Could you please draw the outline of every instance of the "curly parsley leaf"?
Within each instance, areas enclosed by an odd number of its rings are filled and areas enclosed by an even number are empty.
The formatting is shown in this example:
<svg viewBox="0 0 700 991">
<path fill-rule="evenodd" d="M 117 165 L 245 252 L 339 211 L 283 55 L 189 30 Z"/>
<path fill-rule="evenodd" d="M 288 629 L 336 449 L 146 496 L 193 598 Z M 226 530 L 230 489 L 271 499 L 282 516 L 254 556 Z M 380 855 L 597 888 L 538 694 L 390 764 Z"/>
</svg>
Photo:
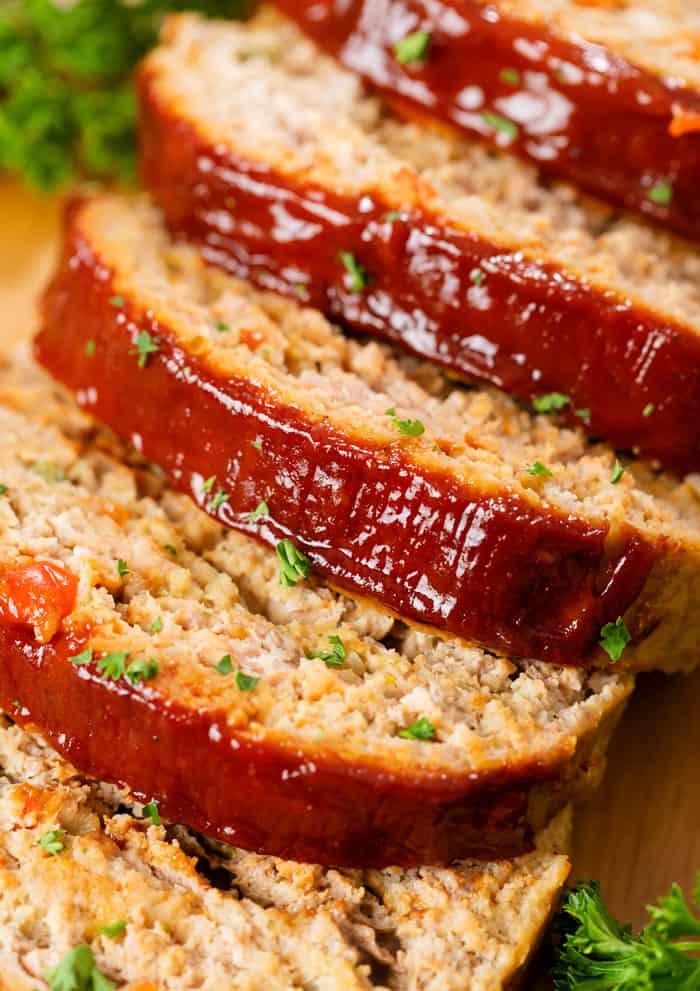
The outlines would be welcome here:
<svg viewBox="0 0 700 991">
<path fill-rule="evenodd" d="M 276 545 L 276 551 L 279 563 L 279 584 L 285 587 L 295 586 L 299 579 L 307 579 L 311 572 L 312 565 L 308 557 L 298 550 L 290 539 L 284 539 Z"/>
<path fill-rule="evenodd" d="M 328 638 L 332 648 L 332 652 L 313 652 L 307 651 L 304 655 L 309 659 L 321 659 L 328 667 L 342 667 L 346 657 L 346 648 L 341 638 L 336 635 L 332 635 Z"/>
<path fill-rule="evenodd" d="M 66 848 L 63 839 L 66 834 L 65 830 L 58 828 L 46 832 L 37 840 L 37 845 L 55 857 Z"/>
<path fill-rule="evenodd" d="M 51 991 L 115 991 L 116 985 L 102 974 L 98 968 L 94 956 L 92 948 L 86 944 L 82 944 L 66 952 L 59 961 L 56 966 L 47 970 L 46 977 Z"/>
<path fill-rule="evenodd" d="M 605 624 L 601 630 L 599 643 L 602 648 L 608 655 L 611 661 L 615 662 L 619 661 L 625 649 L 631 638 L 629 631 L 622 617 L 618 617 L 617 621 Z"/>
</svg>

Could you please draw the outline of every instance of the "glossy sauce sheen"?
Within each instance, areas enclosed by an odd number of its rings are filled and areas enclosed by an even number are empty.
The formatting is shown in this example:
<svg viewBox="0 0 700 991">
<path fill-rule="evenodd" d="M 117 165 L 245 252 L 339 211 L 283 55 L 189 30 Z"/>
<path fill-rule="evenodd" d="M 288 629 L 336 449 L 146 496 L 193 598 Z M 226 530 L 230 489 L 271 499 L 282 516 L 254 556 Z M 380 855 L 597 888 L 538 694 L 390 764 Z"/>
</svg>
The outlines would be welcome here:
<svg viewBox="0 0 700 991">
<path fill-rule="evenodd" d="M 233 731 L 226 724 L 226 714 L 188 710 L 169 699 L 166 705 L 153 686 L 104 679 L 93 664 L 77 666 L 69 661 L 89 643 L 85 633 L 62 631 L 48 644 L 39 644 L 27 630 L 0 622 L 0 705 L 17 723 L 37 725 L 50 744 L 82 773 L 128 786 L 138 801 L 158 800 L 161 816 L 246 849 L 307 862 L 353 867 L 442 864 L 464 857 L 514 856 L 532 847 L 532 831 L 528 822 L 528 795 L 538 788 L 540 814 L 552 815 L 567 802 L 566 767 L 506 764 L 498 772 L 459 776 L 384 771 L 370 764 L 353 764 L 315 750 L 310 754 Z"/>
<path fill-rule="evenodd" d="M 603 45 L 559 36 L 542 24 L 534 24 L 499 11 L 498 4 L 454 0 L 277 0 L 277 4 L 328 52 L 387 94 L 407 103 L 479 137 L 533 160 L 543 171 L 568 178 L 590 192 L 631 209 L 690 238 L 700 239 L 700 95 L 673 79 L 660 77 L 631 63 Z M 394 55 L 395 44 L 417 29 L 431 32 L 431 44 L 427 59 L 404 65 Z M 648 194 L 658 181 L 670 182 L 674 192 L 670 204 L 658 204 Z M 491 112 L 514 123 L 518 130 L 515 137 L 490 125 L 483 115 Z M 684 125 L 694 130 L 674 136 Z"/>
<path fill-rule="evenodd" d="M 311 558 L 315 570 L 352 594 L 370 597 L 399 615 L 519 655 L 559 662 L 590 663 L 602 625 L 622 614 L 638 598 L 658 551 L 633 532 L 618 535 L 615 548 L 606 548 L 607 527 L 532 506 L 518 497 L 484 491 L 447 474 L 416 466 L 407 440 L 380 447 L 355 434 L 309 418 L 301 409 L 284 405 L 251 379 L 224 376 L 179 346 L 168 326 L 128 302 L 120 309 L 108 303 L 115 292 L 107 266 L 96 256 L 80 230 L 78 209 L 69 221 L 63 261 L 43 303 L 43 328 L 35 343 L 38 360 L 76 393 L 79 402 L 163 468 L 174 484 L 224 524 L 252 534 L 271 545 L 288 536 Z M 137 333 L 145 330 L 158 339 L 160 350 L 139 370 L 133 346 Z M 264 498 L 271 514 L 251 524 L 246 518 Z M 95 341 L 94 356 L 86 356 L 87 341 Z M 219 488 L 228 500 L 213 506 Z M 203 482 L 214 475 L 217 483 L 206 491 Z"/>
<path fill-rule="evenodd" d="M 78 578 L 59 566 L 49 562 L 34 561 L 19 565 L 0 565 L 0 622 L 30 627 L 41 642 L 49 642 L 65 617 L 71 613 L 74 607 L 78 584 Z"/>
<path fill-rule="evenodd" d="M 619 449 L 638 449 L 681 473 L 700 470 L 700 337 L 681 326 L 660 320 L 652 311 L 592 288 L 555 267 L 507 251 L 416 209 L 387 221 L 391 207 L 374 194 L 354 197 L 308 186 L 208 144 L 187 120 L 175 116 L 154 97 L 147 72 L 140 75 L 142 174 L 173 231 L 199 245 L 207 260 L 257 284 L 302 300 L 355 329 L 389 339 L 466 377 L 489 382 L 525 400 L 554 391 L 571 397 L 563 418 L 586 428 L 593 437 L 606 437 Z M 350 251 L 370 276 L 364 291 L 354 293 L 339 257 L 340 251 Z M 574 414 L 588 409 L 588 423 Z M 474 284 L 474 269 L 482 273 L 481 283 Z"/>
</svg>

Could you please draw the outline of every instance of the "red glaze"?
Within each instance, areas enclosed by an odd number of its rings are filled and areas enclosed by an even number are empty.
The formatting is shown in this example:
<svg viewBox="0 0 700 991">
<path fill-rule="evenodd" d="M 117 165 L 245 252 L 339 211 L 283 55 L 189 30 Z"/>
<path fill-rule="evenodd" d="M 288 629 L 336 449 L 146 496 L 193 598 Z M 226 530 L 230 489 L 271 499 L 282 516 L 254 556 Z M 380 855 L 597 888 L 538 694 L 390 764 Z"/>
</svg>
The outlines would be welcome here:
<svg viewBox="0 0 700 991">
<path fill-rule="evenodd" d="M 394 341 L 464 376 L 489 382 L 525 400 L 557 390 L 572 399 L 563 415 L 598 437 L 608 437 L 618 449 L 638 449 L 682 473 L 700 469 L 700 338 L 685 327 L 660 320 L 654 312 L 593 288 L 551 265 L 534 261 L 446 225 L 442 219 L 415 209 L 390 222 L 385 218 L 391 207 L 370 191 L 359 199 L 308 185 L 209 145 L 186 119 L 176 117 L 155 97 L 146 71 L 140 76 L 142 173 L 174 232 L 198 244 L 207 260 L 265 287 L 299 298 L 299 285 L 306 287 L 302 299 L 356 329 Z M 369 274 L 370 282 L 364 292 L 353 292 L 339 258 L 339 251 L 350 251 Z M 584 425 L 576 410 L 590 410 L 590 421 Z M 484 274 L 479 286 L 472 280 L 475 268 Z"/>
<path fill-rule="evenodd" d="M 497 489 L 492 492 L 416 465 L 406 441 L 380 447 L 355 433 L 310 420 L 301 409 L 283 404 L 250 378 L 224 377 L 202 359 L 182 351 L 167 325 L 129 299 L 123 285 L 112 283 L 108 261 L 97 256 L 80 228 L 80 208 L 70 217 L 62 264 L 43 302 L 43 328 L 36 342 L 36 357 L 59 379 L 76 391 L 78 401 L 164 469 L 174 484 L 222 522 L 272 545 L 287 536 L 312 559 L 316 571 L 353 594 L 371 597 L 399 615 L 519 655 L 573 663 L 589 663 L 603 624 L 616 618 L 638 599 L 658 550 L 630 529 L 606 548 L 607 528 L 532 505 Z M 140 371 L 134 351 L 135 336 L 144 329 L 159 340 L 160 349 Z M 246 518 L 264 498 L 271 514 L 251 524 Z M 119 310 L 108 301 L 116 292 L 126 300 Z M 229 498 L 222 505 L 213 505 L 218 488 Z M 95 341 L 94 357 L 86 357 L 86 341 Z M 215 488 L 205 491 L 202 483 L 215 475 Z"/>
<path fill-rule="evenodd" d="M 158 695 L 157 687 L 103 679 L 93 664 L 77 666 L 68 660 L 90 643 L 85 635 L 62 632 L 48 644 L 40 645 L 26 629 L 0 624 L 0 706 L 20 724 L 36 724 L 51 745 L 83 774 L 129 786 L 138 800 L 158 800 L 162 816 L 238 846 L 291 859 L 349 867 L 438 864 L 469 856 L 513 856 L 530 848 L 532 831 L 528 822 L 528 797 L 537 788 L 539 817 L 554 814 L 571 796 L 573 764 L 564 759 L 560 765 L 505 765 L 499 772 L 458 776 L 401 771 L 393 773 L 371 763 L 347 762 L 319 750 L 306 752 L 229 729 L 224 712 L 190 710 Z M 583 771 L 597 759 L 593 751 L 576 755 Z"/>
<path fill-rule="evenodd" d="M 277 4 L 328 52 L 391 97 L 422 110 L 471 134 L 532 160 L 542 171 L 575 181 L 587 191 L 635 211 L 687 237 L 700 240 L 700 95 L 672 77 L 663 78 L 635 65 L 603 45 L 576 38 L 567 39 L 547 28 L 499 11 L 498 4 L 462 0 L 277 0 Z M 401 64 L 394 56 L 395 44 L 417 29 L 431 32 L 429 56 L 419 63 Z M 674 194 L 669 204 L 657 204 L 648 194 L 658 181 L 670 181 Z M 483 117 L 492 112 L 518 125 L 515 138 L 492 127 Z"/>
<path fill-rule="evenodd" d="M 40 642 L 48 642 L 54 635 L 64 618 L 72 613 L 75 603 L 78 581 L 75 576 L 59 566 L 49 562 L 33 561 L 25 564 L 0 566 L 0 623 L 31 627 Z"/>
</svg>

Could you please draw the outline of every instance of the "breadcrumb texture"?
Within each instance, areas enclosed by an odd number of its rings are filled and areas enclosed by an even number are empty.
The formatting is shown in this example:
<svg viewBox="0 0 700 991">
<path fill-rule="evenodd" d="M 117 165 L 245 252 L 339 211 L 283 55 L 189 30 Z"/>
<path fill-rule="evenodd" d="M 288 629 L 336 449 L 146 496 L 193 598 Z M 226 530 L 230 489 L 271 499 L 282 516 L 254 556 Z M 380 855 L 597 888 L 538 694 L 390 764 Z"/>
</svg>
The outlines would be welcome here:
<svg viewBox="0 0 700 991">
<path fill-rule="evenodd" d="M 90 945 L 100 971 L 122 991 L 331 991 L 501 991 L 528 959 L 568 874 L 569 813 L 561 813 L 530 855 L 488 864 L 464 862 L 447 869 L 342 871 L 258 856 L 205 841 L 179 826 L 155 826 L 139 817 L 128 795 L 84 779 L 35 735 L 20 729 L 0 713 L 0 988 L 17 991 L 49 988 L 45 976 L 72 947 Z M 60 828 L 62 848 L 55 856 L 37 844 L 43 834 Z M 101 930 L 119 921 L 125 923 L 123 933 L 111 938 Z"/>
</svg>

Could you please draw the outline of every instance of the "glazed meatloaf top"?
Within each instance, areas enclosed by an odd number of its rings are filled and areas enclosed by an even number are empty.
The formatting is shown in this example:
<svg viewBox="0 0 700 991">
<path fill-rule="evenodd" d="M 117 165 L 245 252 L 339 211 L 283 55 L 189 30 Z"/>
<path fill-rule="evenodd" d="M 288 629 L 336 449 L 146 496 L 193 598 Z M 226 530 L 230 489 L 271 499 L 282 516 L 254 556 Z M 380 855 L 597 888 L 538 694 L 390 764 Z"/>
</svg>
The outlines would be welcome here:
<svg viewBox="0 0 700 991">
<path fill-rule="evenodd" d="M 128 991 L 294 991 L 312 988 L 351 991 L 501 991 L 528 958 L 569 870 L 567 858 L 568 818 L 564 812 L 538 842 L 538 849 L 518 859 L 487 864 L 465 862 L 448 869 L 343 871 L 284 861 L 209 844 L 180 827 L 156 825 L 148 818 L 136 818 L 129 796 L 84 779 L 37 738 L 13 725 L 0 714 L 0 987 L 5 991 L 31 991 L 49 988 L 50 974 L 63 973 L 63 984 L 55 976 L 51 988 L 78 987 L 68 981 L 78 967 L 95 968 L 105 979 L 98 987 Z"/>
<path fill-rule="evenodd" d="M 586 203 L 570 187 L 554 186 L 521 161 L 398 118 L 363 89 L 360 79 L 334 63 L 285 18 L 266 10 L 246 26 L 185 17 L 169 21 L 161 46 L 148 56 L 141 74 L 143 175 L 173 229 L 200 244 L 209 259 L 266 287 L 298 295 L 360 330 L 388 337 L 467 376 L 485 379 L 531 402 L 559 392 L 561 413 L 620 448 L 637 448 L 681 472 L 700 468 L 700 419 L 699 258 L 694 248 L 606 208 Z"/>
<path fill-rule="evenodd" d="M 290 578 L 285 558 L 217 524 L 167 487 L 153 468 L 129 469 L 103 452 L 115 439 L 94 440 L 95 426 L 36 371 L 22 378 L 16 368 L 2 377 L 0 476 L 0 703 L 19 723 L 34 722 L 84 773 L 126 783 L 145 801 L 155 798 L 170 817 L 247 848 L 308 860 L 347 865 L 446 863 L 458 856 L 521 852 L 537 829 L 569 798 L 601 775 L 605 743 L 632 685 L 623 675 L 501 659 L 454 639 L 443 639 L 408 628 L 389 615 L 355 603 L 313 579 Z"/>
<path fill-rule="evenodd" d="M 408 619 L 461 635 L 508 653 L 567 662 L 686 670 L 698 663 L 700 512 L 691 485 L 656 476 L 632 460 L 617 460 L 611 449 L 587 446 L 581 432 L 560 427 L 551 415 L 532 416 L 495 390 L 455 388 L 431 367 L 411 359 L 397 361 L 379 344 L 351 341 L 314 311 L 257 290 L 201 263 L 197 253 L 168 239 L 157 211 L 146 201 L 104 196 L 73 208 L 68 218 L 62 263 L 43 304 L 43 327 L 35 349 L 42 364 L 75 391 L 79 402 L 133 443 L 218 520 L 274 545 L 285 538 L 308 559 L 298 565 L 334 580 L 351 594 L 369 597 Z"/>
<path fill-rule="evenodd" d="M 322 47 L 383 91 L 401 113 L 421 112 L 532 160 L 544 173 L 567 176 L 589 190 L 695 239 L 700 238 L 700 198 L 695 180 L 700 160 L 700 15 L 683 3 L 651 4 L 647 2 L 580 3 L 575 0 L 521 2 L 470 0 L 352 0 L 341 5 L 330 0 L 278 0 L 278 4 Z"/>
</svg>

